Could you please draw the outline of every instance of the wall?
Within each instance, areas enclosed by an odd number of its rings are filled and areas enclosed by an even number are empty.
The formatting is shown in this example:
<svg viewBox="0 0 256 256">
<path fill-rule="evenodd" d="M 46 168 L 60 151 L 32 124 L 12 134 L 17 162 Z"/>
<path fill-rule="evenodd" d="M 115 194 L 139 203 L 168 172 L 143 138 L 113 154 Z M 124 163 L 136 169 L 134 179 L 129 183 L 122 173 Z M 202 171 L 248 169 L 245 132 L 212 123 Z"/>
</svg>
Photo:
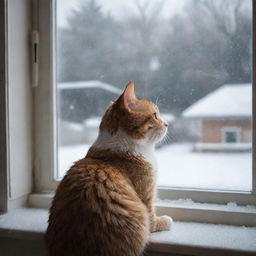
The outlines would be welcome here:
<svg viewBox="0 0 256 256">
<path fill-rule="evenodd" d="M 31 192 L 32 188 L 32 112 L 32 93 L 30 79 L 30 55 L 31 19 L 32 15 L 31 8 L 31 0 L 12 0 L 8 2 L 8 22 L 7 20 L 8 28 L 8 105 L 9 127 L 9 208 L 11 208 L 15 200 L 15 205 L 18 206 L 17 200 L 25 204 L 27 194 Z"/>
<path fill-rule="evenodd" d="M 252 131 L 252 121 L 250 120 L 203 120 L 202 123 L 202 129 L 201 142 L 206 143 L 221 143 L 222 141 L 222 134 L 221 129 L 224 127 L 240 127 L 241 129 L 241 142 L 249 142 L 245 135 L 243 134 L 247 131 Z"/>
</svg>

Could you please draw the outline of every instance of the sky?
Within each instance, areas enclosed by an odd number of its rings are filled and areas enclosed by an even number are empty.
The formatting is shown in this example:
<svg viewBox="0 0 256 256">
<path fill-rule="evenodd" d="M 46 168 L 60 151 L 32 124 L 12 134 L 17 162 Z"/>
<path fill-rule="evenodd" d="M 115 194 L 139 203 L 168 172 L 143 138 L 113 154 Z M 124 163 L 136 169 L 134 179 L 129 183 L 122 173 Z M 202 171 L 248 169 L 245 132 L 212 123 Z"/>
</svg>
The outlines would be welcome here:
<svg viewBox="0 0 256 256">
<path fill-rule="evenodd" d="M 136 14 L 136 2 L 137 2 L 143 5 L 147 2 L 149 3 L 149 8 L 154 6 L 154 3 L 163 2 L 163 6 L 161 14 L 165 17 L 169 17 L 178 12 L 181 12 L 184 4 L 184 0 L 98 0 L 98 3 L 102 5 L 102 10 L 106 13 L 111 13 L 115 18 L 119 20 L 124 18 L 127 14 Z M 58 24 L 59 26 L 63 27 L 67 26 L 67 18 L 71 10 L 75 9 L 79 9 L 79 5 L 86 0 L 57 0 Z"/>
</svg>

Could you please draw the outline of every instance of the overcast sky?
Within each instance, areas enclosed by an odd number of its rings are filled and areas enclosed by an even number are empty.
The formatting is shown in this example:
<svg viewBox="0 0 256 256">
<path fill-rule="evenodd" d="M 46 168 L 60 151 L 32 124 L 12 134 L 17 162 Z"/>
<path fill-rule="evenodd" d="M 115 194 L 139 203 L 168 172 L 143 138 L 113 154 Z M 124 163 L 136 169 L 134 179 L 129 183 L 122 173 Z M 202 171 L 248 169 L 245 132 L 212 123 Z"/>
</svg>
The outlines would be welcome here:
<svg viewBox="0 0 256 256">
<path fill-rule="evenodd" d="M 150 6 L 153 6 L 157 2 L 163 1 L 164 7 L 162 10 L 162 15 L 165 17 L 169 17 L 175 13 L 180 12 L 186 0 L 98 0 L 98 3 L 102 5 L 102 10 L 107 13 L 111 13 L 116 19 L 121 19 L 127 15 L 127 12 L 131 14 L 136 13 L 136 8 L 135 1 L 137 1 L 142 4 L 146 2 L 146 1 L 150 3 Z M 63 27 L 67 25 L 67 18 L 71 10 L 75 9 L 79 9 L 80 4 L 86 0 L 58 0 L 57 3 L 58 21 L 58 25 Z"/>
</svg>

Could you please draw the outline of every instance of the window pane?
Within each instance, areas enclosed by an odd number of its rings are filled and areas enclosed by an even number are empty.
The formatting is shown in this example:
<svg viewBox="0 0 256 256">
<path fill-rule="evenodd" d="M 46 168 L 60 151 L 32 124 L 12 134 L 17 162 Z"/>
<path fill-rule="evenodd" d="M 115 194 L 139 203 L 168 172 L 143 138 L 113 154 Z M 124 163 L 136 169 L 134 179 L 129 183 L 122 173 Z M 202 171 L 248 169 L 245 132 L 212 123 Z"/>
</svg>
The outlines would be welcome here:
<svg viewBox="0 0 256 256">
<path fill-rule="evenodd" d="M 159 167 L 158 184 L 165 186 L 208 189 L 252 191 L 252 83 L 251 79 L 252 63 L 252 0 L 175 0 L 169 1 L 153 0 L 149 1 L 137 0 L 132 1 L 96 0 L 57 0 L 57 80 L 58 102 L 58 139 L 59 165 L 57 175 L 60 179 L 74 161 L 84 156 L 97 136 L 100 119 L 105 109 L 121 92 L 128 80 L 135 80 L 137 94 L 142 98 L 148 98 L 157 103 L 163 118 L 169 123 L 168 138 L 157 147 L 156 153 Z"/>
<path fill-rule="evenodd" d="M 228 143 L 232 143 L 232 142 L 236 143 L 237 141 L 237 134 L 234 132 L 226 132 L 226 137 L 225 141 Z"/>
</svg>

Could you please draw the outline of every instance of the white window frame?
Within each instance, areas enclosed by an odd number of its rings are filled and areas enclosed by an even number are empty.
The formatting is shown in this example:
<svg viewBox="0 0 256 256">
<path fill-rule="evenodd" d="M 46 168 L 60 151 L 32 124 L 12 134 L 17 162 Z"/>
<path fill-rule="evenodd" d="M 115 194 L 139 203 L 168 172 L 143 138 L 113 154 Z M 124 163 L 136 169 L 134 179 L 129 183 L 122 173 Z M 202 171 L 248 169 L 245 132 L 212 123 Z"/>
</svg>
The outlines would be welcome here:
<svg viewBox="0 0 256 256">
<path fill-rule="evenodd" d="M 237 137 L 237 141 L 235 142 L 231 142 L 231 144 L 234 143 L 239 143 L 241 140 L 241 128 L 239 127 L 230 126 L 228 127 L 223 127 L 221 130 L 222 139 L 222 143 L 229 143 L 227 142 L 226 141 L 226 133 L 229 132 L 235 132 Z"/>
<path fill-rule="evenodd" d="M 55 61 L 54 56 L 55 38 L 51 35 L 56 35 L 53 24 L 55 20 L 54 11 L 55 11 L 54 0 L 34 0 L 34 13 L 36 18 L 34 20 L 34 29 L 40 31 L 39 54 L 39 84 L 35 91 L 35 129 L 36 133 L 35 140 L 35 151 L 36 156 L 35 169 L 35 184 L 36 192 L 42 195 L 32 195 L 29 201 L 35 206 L 47 206 L 52 195 L 43 195 L 41 193 L 53 192 L 59 182 L 54 179 L 54 169 L 57 165 L 56 162 L 57 158 L 56 154 L 57 150 L 56 141 L 52 138 L 57 138 L 57 132 L 54 124 L 56 121 L 53 114 L 56 109 L 56 96 L 55 89 L 53 85 L 55 81 L 54 66 Z M 158 198 L 165 199 L 173 200 L 181 198 L 191 198 L 193 201 L 205 203 L 225 204 L 229 202 L 236 202 L 241 205 L 256 204 L 256 166 L 254 160 L 253 167 L 253 183 L 251 192 L 237 191 L 227 191 L 207 190 L 165 187 L 158 187 Z M 256 92 L 255 88 L 256 74 L 255 68 L 253 71 L 253 113 L 256 113 Z M 253 36 L 253 66 L 256 67 L 256 41 L 255 37 L 256 33 L 254 31 Z M 256 30 L 256 14 L 255 16 L 256 4 L 253 0 L 253 29 Z M 253 115 L 253 141 L 256 141 L 256 122 L 255 115 Z M 253 145 L 253 159 L 256 159 L 256 142 Z M 164 211 L 168 213 L 168 209 Z M 222 222 L 218 219 L 218 223 Z M 173 209 L 170 211 L 173 213 Z"/>
<path fill-rule="evenodd" d="M 34 104 L 35 132 L 35 191 L 44 193 L 52 191 L 57 187 L 58 183 L 54 175 L 54 171 L 57 167 L 57 144 L 55 138 L 57 138 L 56 116 L 52 113 L 56 113 L 56 97 L 55 82 L 55 62 L 54 55 L 55 39 L 54 35 L 56 35 L 54 30 L 55 16 L 53 15 L 55 11 L 54 0 L 33 0 L 33 30 L 39 32 L 38 55 L 38 65 L 39 69 L 38 76 L 38 84 L 36 88 L 34 88 L 35 106 Z"/>
<path fill-rule="evenodd" d="M 8 130 L 7 97 L 7 90 L 8 92 L 7 83 L 7 79 L 8 81 L 7 74 L 7 5 L 6 1 L 0 1 L 0 50 L 1 54 L 0 59 L 0 100 L 1 104 L 0 113 L 0 142 L 1 140 L 0 147 L 0 155 L 1 153 L 0 167 L 0 211 L 7 211 L 8 205 L 7 203 L 8 199 L 8 152 L 9 148 L 8 141 Z"/>
</svg>

